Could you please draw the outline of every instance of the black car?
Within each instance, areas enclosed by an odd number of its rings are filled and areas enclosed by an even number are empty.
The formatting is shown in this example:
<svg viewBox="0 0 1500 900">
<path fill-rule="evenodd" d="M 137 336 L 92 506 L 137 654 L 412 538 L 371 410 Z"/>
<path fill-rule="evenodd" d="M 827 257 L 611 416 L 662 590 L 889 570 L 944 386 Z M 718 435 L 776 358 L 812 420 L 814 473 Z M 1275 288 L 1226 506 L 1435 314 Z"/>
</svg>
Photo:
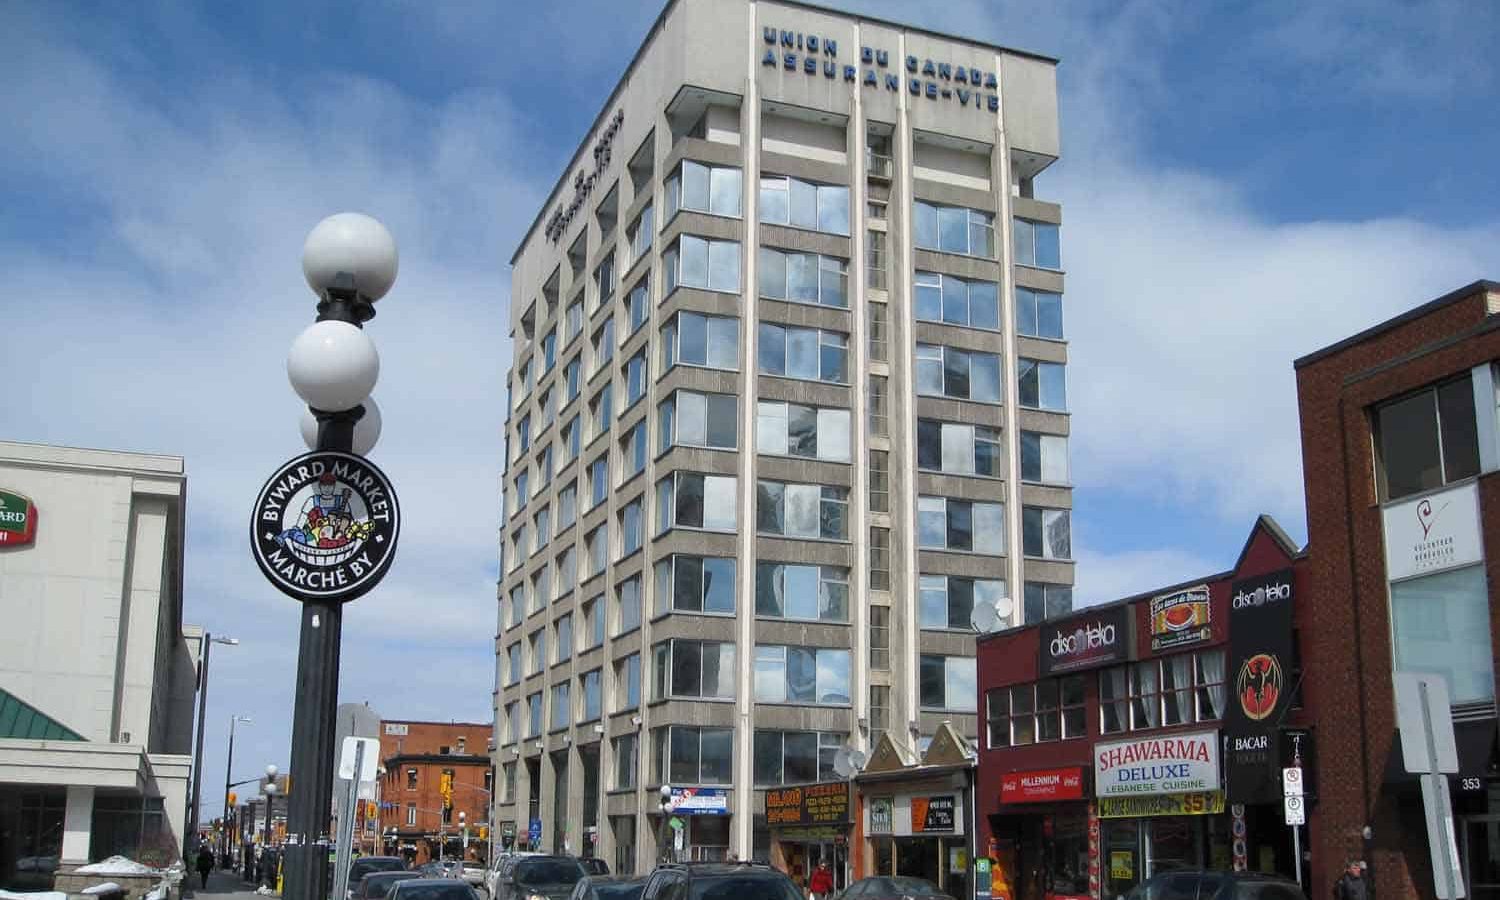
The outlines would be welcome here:
<svg viewBox="0 0 1500 900">
<path fill-rule="evenodd" d="M 396 882 L 421 877 L 420 873 L 411 871 L 376 871 L 366 875 L 356 883 L 351 880 L 353 900 L 382 900 Z"/>
<path fill-rule="evenodd" d="M 646 882 L 646 877 L 595 875 L 590 875 L 577 883 L 569 900 L 639 900 Z"/>
<path fill-rule="evenodd" d="M 348 889 L 346 897 L 350 900 L 355 896 L 356 890 L 361 881 L 366 875 L 376 872 L 399 871 L 405 871 L 408 867 L 404 858 L 397 856 L 361 856 L 352 861 L 349 871 Z"/>
<path fill-rule="evenodd" d="M 841 893 L 837 895 L 836 900 L 899 900 L 902 898 L 932 898 L 932 900 L 953 899 L 929 882 L 918 878 L 902 876 L 873 876 L 857 880 L 852 883 Z"/>
<path fill-rule="evenodd" d="M 386 896 L 385 900 L 479 900 L 478 894 L 463 880 L 451 878 L 416 878 L 397 882 Z"/>
<path fill-rule="evenodd" d="M 675 900 L 805 900 L 804 895 L 786 875 L 765 865 L 747 863 L 677 864 L 667 863 L 652 871 L 640 900 L 661 900 L 670 896 Z"/>
<path fill-rule="evenodd" d="M 491 900 L 532 900 L 537 897 L 546 900 L 568 900 L 576 884 L 588 875 L 575 857 L 564 855 L 537 855 L 518 858 L 513 865 L 502 868 L 496 880 L 496 896 Z"/>
<path fill-rule="evenodd" d="M 1247 872 L 1217 871 L 1175 871 L 1156 874 L 1133 889 L 1126 895 L 1126 900 L 1306 900 L 1306 896 L 1295 882 L 1276 876 Z"/>
</svg>

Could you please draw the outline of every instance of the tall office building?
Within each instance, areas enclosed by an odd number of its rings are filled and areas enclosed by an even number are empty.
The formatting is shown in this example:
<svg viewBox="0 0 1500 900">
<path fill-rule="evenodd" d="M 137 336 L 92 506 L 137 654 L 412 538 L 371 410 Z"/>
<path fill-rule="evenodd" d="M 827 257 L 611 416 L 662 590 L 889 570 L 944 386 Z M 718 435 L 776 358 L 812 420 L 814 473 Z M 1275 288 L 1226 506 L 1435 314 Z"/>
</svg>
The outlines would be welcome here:
<svg viewBox="0 0 1500 900">
<path fill-rule="evenodd" d="M 1059 156 L 1054 59 L 797 3 L 738 0 L 672 0 L 654 24 L 515 253 L 497 661 L 495 826 L 499 837 L 601 856 L 623 872 L 649 866 L 660 838 L 659 785 L 675 788 L 685 856 L 767 855 L 766 788 L 835 779 L 833 760 L 840 747 L 870 748 L 883 731 L 915 750 L 947 719 L 961 735 L 978 735 L 972 608 L 993 602 L 1005 627 L 1071 607 L 1070 513 L 1058 205 L 1034 197 L 1038 176 Z"/>
</svg>

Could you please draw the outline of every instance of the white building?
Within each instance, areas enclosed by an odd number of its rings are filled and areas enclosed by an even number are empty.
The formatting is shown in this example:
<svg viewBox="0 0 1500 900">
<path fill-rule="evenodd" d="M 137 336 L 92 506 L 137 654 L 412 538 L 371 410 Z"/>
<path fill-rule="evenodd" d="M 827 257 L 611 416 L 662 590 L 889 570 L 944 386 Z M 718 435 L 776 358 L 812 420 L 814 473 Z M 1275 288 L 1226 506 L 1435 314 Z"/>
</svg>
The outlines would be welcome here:
<svg viewBox="0 0 1500 900">
<path fill-rule="evenodd" d="M 183 523 L 186 484 L 183 459 L 176 457 L 0 442 L 0 618 L 6 625 L 0 632 L 0 884 L 8 888 L 50 887 L 51 873 L 118 853 L 158 865 L 176 858 L 182 845 L 190 783 L 193 718 L 202 629 L 182 623 Z"/>
<path fill-rule="evenodd" d="M 806 4 L 765 0 L 669 0 L 512 257 L 512 341 L 495 705 L 500 835 L 603 856 L 619 871 L 645 868 L 658 852 L 660 785 L 676 792 L 684 856 L 764 856 L 804 875 L 820 859 L 853 878 L 872 873 L 851 814 L 832 827 L 782 829 L 766 809 L 767 790 L 840 780 L 833 762 L 840 748 L 869 750 L 883 734 L 915 754 L 947 721 L 958 736 L 978 739 L 973 610 L 991 627 L 1013 627 L 1070 609 L 1073 574 L 1059 205 L 1045 200 L 1041 176 L 1059 154 L 1055 59 Z"/>
</svg>

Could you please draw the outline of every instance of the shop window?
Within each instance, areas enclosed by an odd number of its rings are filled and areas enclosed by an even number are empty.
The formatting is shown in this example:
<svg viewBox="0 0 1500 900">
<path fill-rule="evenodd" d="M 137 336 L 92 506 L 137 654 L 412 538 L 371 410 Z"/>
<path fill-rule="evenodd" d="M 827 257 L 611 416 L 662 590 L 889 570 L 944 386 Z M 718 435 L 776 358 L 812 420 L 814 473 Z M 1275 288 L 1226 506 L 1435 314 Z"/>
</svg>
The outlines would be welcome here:
<svg viewBox="0 0 1500 900">
<path fill-rule="evenodd" d="M 722 728 L 683 726 L 671 726 L 654 729 L 652 733 L 653 773 L 658 783 L 715 785 L 733 783 L 733 728 Z"/>
<path fill-rule="evenodd" d="M 754 734 L 754 782 L 757 787 L 765 787 L 831 781 L 839 778 L 833 767 L 834 757 L 847 738 L 845 734 L 808 732 L 756 730 Z"/>
<path fill-rule="evenodd" d="M 998 748 L 1086 737 L 1085 690 L 1083 676 L 1076 675 L 1024 685 L 993 689 L 986 692 L 986 723 L 988 747 Z"/>
<path fill-rule="evenodd" d="M 1437 487 L 1477 474 L 1479 470 L 1478 434 L 1470 375 L 1466 375 L 1384 405 L 1374 411 L 1374 429 L 1377 436 L 1377 478 L 1382 499 L 1389 500 Z"/>
</svg>

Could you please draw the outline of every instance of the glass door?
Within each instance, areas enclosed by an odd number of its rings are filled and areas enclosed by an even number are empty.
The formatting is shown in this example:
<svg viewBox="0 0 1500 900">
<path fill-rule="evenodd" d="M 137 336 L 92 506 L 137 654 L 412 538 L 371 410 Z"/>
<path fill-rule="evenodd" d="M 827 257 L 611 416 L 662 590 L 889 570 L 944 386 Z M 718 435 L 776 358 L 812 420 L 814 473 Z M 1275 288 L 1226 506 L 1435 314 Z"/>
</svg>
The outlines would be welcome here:
<svg viewBox="0 0 1500 900">
<path fill-rule="evenodd" d="M 1473 900 L 1500 900 L 1500 816 L 1479 816 L 1462 819 L 1462 858 L 1469 897 Z"/>
</svg>

